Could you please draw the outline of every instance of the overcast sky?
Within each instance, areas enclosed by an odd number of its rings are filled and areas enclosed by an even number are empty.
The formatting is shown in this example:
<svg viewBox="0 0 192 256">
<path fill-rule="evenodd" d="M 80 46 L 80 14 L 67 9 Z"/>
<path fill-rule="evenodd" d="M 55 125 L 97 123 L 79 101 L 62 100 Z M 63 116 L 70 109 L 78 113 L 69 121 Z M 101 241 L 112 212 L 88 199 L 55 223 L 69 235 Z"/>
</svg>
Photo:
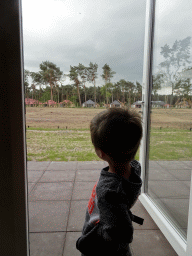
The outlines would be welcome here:
<svg viewBox="0 0 192 256">
<path fill-rule="evenodd" d="M 39 71 L 39 64 L 43 61 L 47 60 L 56 64 L 64 73 L 68 73 L 70 69 L 70 65 L 74 66 L 81 63 L 87 66 L 92 62 L 98 64 L 98 73 L 97 86 L 104 84 L 100 75 L 102 74 L 102 67 L 107 63 L 116 73 L 111 82 L 116 82 L 123 79 L 135 82 L 136 80 L 142 83 L 143 67 L 144 43 L 146 0 L 131 0 L 127 1 L 123 0 L 96 0 L 92 1 L 88 0 L 22 0 L 23 18 L 24 52 L 24 59 L 25 69 L 36 72 Z"/>
<path fill-rule="evenodd" d="M 47 60 L 56 64 L 65 74 L 69 72 L 71 66 L 81 63 L 87 66 L 92 62 L 98 64 L 98 73 L 97 86 L 102 86 L 104 83 L 101 77 L 102 71 L 102 67 L 107 63 L 116 73 L 111 81 L 116 82 L 122 79 L 135 82 L 136 80 L 142 83 L 143 69 L 144 41 L 145 24 L 146 0 L 117 0 L 96 0 L 92 1 L 88 0 L 22 0 L 23 18 L 24 52 L 25 69 L 32 71 L 39 71 L 39 64 L 43 61 Z M 192 35 L 191 27 L 192 21 L 192 0 L 158 0 L 156 3 L 156 9 L 154 51 L 154 72 L 158 71 L 158 65 L 163 59 L 160 53 L 161 47 L 167 44 L 171 47 L 176 40 L 182 40 L 187 37 Z M 65 83 L 70 82 L 67 79 Z"/>
</svg>

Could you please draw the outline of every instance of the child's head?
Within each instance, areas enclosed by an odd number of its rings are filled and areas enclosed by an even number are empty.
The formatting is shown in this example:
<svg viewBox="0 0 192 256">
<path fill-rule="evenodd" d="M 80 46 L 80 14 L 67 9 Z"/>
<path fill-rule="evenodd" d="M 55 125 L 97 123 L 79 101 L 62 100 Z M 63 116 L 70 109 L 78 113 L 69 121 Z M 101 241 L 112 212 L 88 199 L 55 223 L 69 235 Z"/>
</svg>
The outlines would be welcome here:
<svg viewBox="0 0 192 256">
<path fill-rule="evenodd" d="M 95 148 L 95 149 L 99 149 L 103 151 L 114 163 L 126 163 L 134 159 L 136 153 L 140 144 L 140 141 L 142 137 L 142 127 L 141 118 L 139 114 L 135 111 L 131 110 L 127 108 L 121 109 L 123 108 L 111 108 L 101 112 L 92 119 L 90 126 L 91 136 L 92 142 Z"/>
</svg>

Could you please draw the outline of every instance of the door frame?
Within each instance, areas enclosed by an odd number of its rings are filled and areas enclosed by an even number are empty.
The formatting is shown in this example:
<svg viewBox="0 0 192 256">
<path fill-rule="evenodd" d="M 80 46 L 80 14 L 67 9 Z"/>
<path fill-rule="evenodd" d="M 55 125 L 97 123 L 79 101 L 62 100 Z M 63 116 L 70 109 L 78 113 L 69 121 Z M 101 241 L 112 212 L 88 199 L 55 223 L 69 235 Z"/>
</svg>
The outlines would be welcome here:
<svg viewBox="0 0 192 256">
<path fill-rule="evenodd" d="M 152 78 L 153 51 L 154 32 L 155 26 L 155 8 L 156 0 L 147 0 L 146 7 L 145 33 L 144 52 L 143 75 L 142 97 L 143 129 L 143 137 L 141 142 L 140 151 L 140 156 L 141 170 L 142 168 L 141 174 L 143 182 L 142 190 L 139 199 L 156 224 L 177 253 L 180 256 L 192 256 L 192 188 L 190 191 L 189 209 L 188 222 L 188 226 L 187 241 L 182 237 L 175 228 L 155 202 L 147 193 L 148 187 L 148 178 L 149 156 L 150 132 L 150 124 L 151 102 Z M 191 188 L 192 186 L 192 177 L 191 179 Z"/>
<path fill-rule="evenodd" d="M 29 256 L 29 240 L 28 215 L 29 213 L 27 199 L 28 192 L 27 171 L 27 162 L 25 120 L 24 89 L 24 69 L 23 46 L 21 0 L 10 0 L 8 1 L 1 1 L 1 13 L 0 17 L 1 33 L 1 41 L 0 54 L 1 58 L 0 65 L 1 74 L 0 79 L 1 83 L 0 90 L 0 118 L 1 124 L 0 141 L 1 149 L 3 149 L 0 155 L 0 213 L 0 225 L 1 229 L 0 250 L 1 254 L 5 256 L 15 255 L 16 256 Z"/>
</svg>

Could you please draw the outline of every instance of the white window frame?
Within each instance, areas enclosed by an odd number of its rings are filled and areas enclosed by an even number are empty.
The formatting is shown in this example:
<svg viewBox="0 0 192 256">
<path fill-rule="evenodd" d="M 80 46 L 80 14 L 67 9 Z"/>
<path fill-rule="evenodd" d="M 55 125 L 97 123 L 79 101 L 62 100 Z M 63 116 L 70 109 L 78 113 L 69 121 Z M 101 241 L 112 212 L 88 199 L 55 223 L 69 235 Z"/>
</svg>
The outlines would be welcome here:
<svg viewBox="0 0 192 256">
<path fill-rule="evenodd" d="M 192 256 L 192 189 L 190 189 L 189 211 L 188 218 L 188 226 L 187 241 L 182 236 L 175 228 L 155 202 L 147 193 L 148 183 L 148 169 L 149 149 L 150 127 L 150 117 L 152 78 L 152 72 L 153 50 L 154 25 L 155 21 L 155 0 L 147 0 L 146 9 L 145 33 L 144 54 L 143 77 L 142 98 L 143 106 L 142 104 L 143 122 L 143 137 L 141 142 L 140 153 L 140 160 L 142 171 L 142 179 L 143 181 L 142 192 L 139 198 L 141 202 L 157 225 L 166 238 L 179 256 Z M 191 188 L 192 186 L 192 177 L 191 179 Z"/>
</svg>

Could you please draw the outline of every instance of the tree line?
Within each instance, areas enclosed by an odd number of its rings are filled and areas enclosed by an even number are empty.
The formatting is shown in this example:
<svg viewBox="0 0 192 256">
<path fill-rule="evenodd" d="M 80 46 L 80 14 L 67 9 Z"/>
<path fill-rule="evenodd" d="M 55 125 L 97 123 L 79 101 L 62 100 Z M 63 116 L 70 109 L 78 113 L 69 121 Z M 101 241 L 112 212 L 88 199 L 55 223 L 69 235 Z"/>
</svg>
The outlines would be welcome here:
<svg viewBox="0 0 192 256">
<path fill-rule="evenodd" d="M 140 83 L 136 81 L 135 83 L 121 79 L 117 82 L 113 84 L 112 79 L 116 73 L 107 63 L 102 68 L 102 72 L 101 76 L 103 80 L 103 86 L 97 86 L 96 84 L 98 76 L 98 64 L 90 62 L 88 66 L 86 66 L 80 63 L 76 66 L 70 66 L 69 74 L 65 74 L 53 63 L 49 61 L 43 61 L 39 66 L 39 72 L 32 72 L 25 70 L 24 82 L 25 88 L 25 96 L 39 100 L 40 102 L 44 102 L 50 99 L 57 102 L 61 102 L 66 99 L 72 101 L 77 106 L 82 106 L 82 103 L 90 99 L 99 104 L 108 103 L 117 100 L 131 106 L 133 102 L 141 100 L 142 96 L 142 87 Z M 190 58 L 190 43 L 191 37 L 187 37 L 182 40 L 176 40 L 172 46 L 165 44 L 161 49 L 160 55 L 162 56 L 163 60 L 158 66 L 158 72 L 152 74 L 152 100 L 163 100 L 168 104 L 173 105 L 184 97 L 187 100 L 192 100 L 192 85 L 191 81 L 192 77 L 192 67 L 188 65 L 191 63 Z M 159 95 L 158 93 L 161 89 L 166 87 L 171 88 L 171 95 Z M 64 85 L 64 81 L 68 77 L 72 83 Z M 92 86 L 87 87 L 85 82 L 89 82 Z M 29 85 L 29 77 L 31 77 L 32 81 L 31 85 Z"/>
<path fill-rule="evenodd" d="M 31 72 L 25 69 L 25 77 L 24 81 L 25 89 L 25 98 L 32 98 L 40 101 L 41 102 L 45 102 L 50 99 L 55 101 L 59 103 L 65 100 L 69 100 L 73 102 L 76 106 L 82 106 L 82 103 L 90 99 L 97 103 L 101 105 L 104 103 L 109 104 L 109 102 L 113 102 L 114 100 L 118 100 L 124 103 L 131 104 L 136 101 L 141 100 L 142 94 L 142 87 L 140 83 L 136 81 L 136 85 L 132 82 L 121 79 L 117 82 L 113 84 L 111 80 L 116 72 L 112 70 L 108 64 L 106 64 L 102 67 L 103 71 L 101 75 L 104 83 L 102 86 L 96 86 L 96 80 L 98 77 L 97 69 L 98 71 L 98 65 L 91 62 L 88 67 L 80 63 L 78 66 L 70 66 L 69 74 L 65 74 L 53 63 L 49 61 L 44 61 L 39 65 L 40 71 L 36 72 Z M 63 85 L 64 82 L 67 77 L 73 82 L 71 84 Z M 92 86 L 87 87 L 85 82 L 89 82 Z M 32 82 L 30 86 L 29 82 L 29 77 L 31 77 Z"/>
</svg>

